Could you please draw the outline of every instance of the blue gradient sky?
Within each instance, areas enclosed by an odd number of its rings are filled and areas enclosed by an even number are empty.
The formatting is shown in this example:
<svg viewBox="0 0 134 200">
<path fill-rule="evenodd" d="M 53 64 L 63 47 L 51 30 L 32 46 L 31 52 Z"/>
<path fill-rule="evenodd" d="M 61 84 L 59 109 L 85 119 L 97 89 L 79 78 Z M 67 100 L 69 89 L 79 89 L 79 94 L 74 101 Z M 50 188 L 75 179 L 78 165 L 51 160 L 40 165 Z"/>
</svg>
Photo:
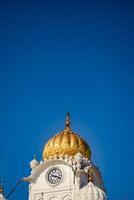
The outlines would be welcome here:
<svg viewBox="0 0 134 200">
<path fill-rule="evenodd" d="M 46 141 L 56 133 L 64 128 L 65 116 L 66 111 L 70 110 L 72 117 L 72 128 L 88 141 L 92 150 L 92 159 L 102 172 L 109 200 L 133 200 L 134 163 L 133 156 L 134 126 L 133 122 L 134 116 L 134 61 L 133 57 L 134 47 L 134 4 L 128 1 L 89 1 L 85 0 L 71 1 L 47 1 L 43 0 L 23 1 L 10 1 L 4 0 L 0 2 L 0 137 L 0 150 L 1 154 L 0 169 L 0 177 L 4 178 L 5 191 L 6 195 L 21 177 L 27 176 L 30 172 L 29 163 L 35 153 L 40 161 L 41 160 L 43 147 Z M 10 198 L 12 200 L 22 200 L 27 199 L 27 184 L 22 184 Z"/>
</svg>

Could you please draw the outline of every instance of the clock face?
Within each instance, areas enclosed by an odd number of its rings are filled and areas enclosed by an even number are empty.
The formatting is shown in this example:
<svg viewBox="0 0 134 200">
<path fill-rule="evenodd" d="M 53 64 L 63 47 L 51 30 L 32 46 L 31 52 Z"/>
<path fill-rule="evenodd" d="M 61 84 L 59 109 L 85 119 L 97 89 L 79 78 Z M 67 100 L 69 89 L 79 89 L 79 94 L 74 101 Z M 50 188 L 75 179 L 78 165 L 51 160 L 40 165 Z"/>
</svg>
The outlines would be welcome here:
<svg viewBox="0 0 134 200">
<path fill-rule="evenodd" d="M 54 168 L 50 170 L 48 174 L 48 181 L 52 184 L 56 184 L 60 182 L 62 178 L 62 174 L 61 170 L 57 168 Z"/>
</svg>

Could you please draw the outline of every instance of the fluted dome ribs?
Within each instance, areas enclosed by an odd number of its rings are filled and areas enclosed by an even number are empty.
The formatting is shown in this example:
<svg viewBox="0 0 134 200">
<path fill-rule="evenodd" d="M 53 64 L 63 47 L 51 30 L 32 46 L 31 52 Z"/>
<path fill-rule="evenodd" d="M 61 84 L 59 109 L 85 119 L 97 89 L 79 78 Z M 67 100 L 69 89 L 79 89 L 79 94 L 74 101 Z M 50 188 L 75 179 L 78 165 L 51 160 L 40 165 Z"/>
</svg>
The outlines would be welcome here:
<svg viewBox="0 0 134 200">
<path fill-rule="evenodd" d="M 48 141 L 44 148 L 43 153 L 43 159 L 47 159 L 52 158 L 56 156 L 58 157 L 67 155 L 72 157 L 79 152 L 86 158 L 90 159 L 91 155 L 91 153 L 90 149 L 88 145 L 78 134 L 74 133 L 70 127 L 70 116 L 67 112 L 66 125 L 65 129 L 61 132 L 57 134 L 51 139 Z"/>
</svg>

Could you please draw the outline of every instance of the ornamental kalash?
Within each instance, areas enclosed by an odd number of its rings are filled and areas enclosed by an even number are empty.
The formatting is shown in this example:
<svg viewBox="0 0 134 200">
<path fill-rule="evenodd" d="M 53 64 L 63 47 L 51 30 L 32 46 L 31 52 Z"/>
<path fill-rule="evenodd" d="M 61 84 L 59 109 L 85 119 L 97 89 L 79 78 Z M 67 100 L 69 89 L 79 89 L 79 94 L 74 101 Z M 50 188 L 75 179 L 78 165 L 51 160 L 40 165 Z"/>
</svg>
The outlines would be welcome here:
<svg viewBox="0 0 134 200">
<path fill-rule="evenodd" d="M 61 132 L 57 134 L 47 142 L 44 148 L 43 153 L 43 160 L 39 163 L 35 158 L 30 162 L 31 170 L 31 175 L 23 179 L 29 183 L 29 200 L 107 200 L 106 196 L 102 178 L 101 174 L 99 170 L 91 161 L 91 151 L 89 146 L 85 140 L 72 130 L 70 120 L 70 115 L 71 114 L 67 113 L 66 118 L 65 129 Z"/>
</svg>

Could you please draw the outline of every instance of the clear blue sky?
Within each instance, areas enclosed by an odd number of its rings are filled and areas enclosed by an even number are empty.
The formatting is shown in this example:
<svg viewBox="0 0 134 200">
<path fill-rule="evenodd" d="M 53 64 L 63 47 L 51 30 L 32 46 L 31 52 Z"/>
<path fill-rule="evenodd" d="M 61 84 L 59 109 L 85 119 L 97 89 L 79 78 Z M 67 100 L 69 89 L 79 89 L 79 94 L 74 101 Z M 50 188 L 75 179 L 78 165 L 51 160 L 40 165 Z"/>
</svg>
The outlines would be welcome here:
<svg viewBox="0 0 134 200">
<path fill-rule="evenodd" d="M 71 114 L 72 125 L 73 129 L 86 139 L 92 150 L 92 159 L 102 172 L 109 200 L 133 200 L 133 195 L 134 175 L 133 145 L 134 137 L 134 58 L 134 4 L 129 1 L 106 1 L 68 0 L 62 1 L 42 0 L 24 1 L 20 0 L 13 1 L 1 0 L 0 3 L 0 137 L 0 150 L 1 154 L 0 163 L 0 178 L 4 176 L 5 193 L 7 194 L 20 178 L 30 174 L 29 162 L 33 159 L 33 155 L 36 154 L 38 160 L 41 160 L 43 147 L 46 141 L 56 133 L 64 128 L 65 114 L 69 109 Z M 27 184 L 22 184 L 10 198 L 12 200 L 27 200 Z"/>
</svg>

